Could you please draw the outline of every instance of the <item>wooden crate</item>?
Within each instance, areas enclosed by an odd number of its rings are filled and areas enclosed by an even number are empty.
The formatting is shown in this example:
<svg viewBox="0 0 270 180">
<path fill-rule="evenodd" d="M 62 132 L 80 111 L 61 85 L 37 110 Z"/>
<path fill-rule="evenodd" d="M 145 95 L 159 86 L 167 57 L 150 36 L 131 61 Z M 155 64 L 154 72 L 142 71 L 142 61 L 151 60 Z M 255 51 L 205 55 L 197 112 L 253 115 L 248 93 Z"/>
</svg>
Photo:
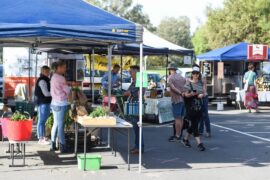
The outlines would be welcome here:
<svg viewBox="0 0 270 180">
<path fill-rule="evenodd" d="M 97 126 L 115 126 L 116 124 L 116 118 L 114 117 L 102 117 L 94 118 L 87 116 L 79 116 L 78 119 L 78 123 L 83 124 L 81 125 Z"/>
</svg>

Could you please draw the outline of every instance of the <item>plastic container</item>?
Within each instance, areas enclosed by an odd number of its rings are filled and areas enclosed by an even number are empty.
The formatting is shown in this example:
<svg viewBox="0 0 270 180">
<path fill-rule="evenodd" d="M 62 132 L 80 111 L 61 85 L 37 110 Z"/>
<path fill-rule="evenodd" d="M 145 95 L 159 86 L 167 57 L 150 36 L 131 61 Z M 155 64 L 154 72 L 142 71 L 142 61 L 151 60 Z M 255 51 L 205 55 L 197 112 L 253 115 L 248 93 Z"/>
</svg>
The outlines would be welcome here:
<svg viewBox="0 0 270 180">
<path fill-rule="evenodd" d="M 9 140 L 18 141 L 27 141 L 31 140 L 32 134 L 32 126 L 33 122 L 32 120 L 20 121 L 16 121 L 6 120 L 5 123 L 6 128 L 7 132 L 7 136 Z"/>
<path fill-rule="evenodd" d="M 95 171 L 100 170 L 101 164 L 101 159 L 102 159 L 101 155 L 86 155 L 86 167 L 84 168 L 84 155 L 82 154 L 83 155 L 78 155 L 77 158 L 78 163 L 78 167 L 80 170 L 84 170 L 85 168 L 85 170 L 90 171 L 88 170 Z"/>
<path fill-rule="evenodd" d="M 217 105 L 217 111 L 223 111 L 224 109 L 224 104 L 222 102 L 218 102 Z"/>
</svg>

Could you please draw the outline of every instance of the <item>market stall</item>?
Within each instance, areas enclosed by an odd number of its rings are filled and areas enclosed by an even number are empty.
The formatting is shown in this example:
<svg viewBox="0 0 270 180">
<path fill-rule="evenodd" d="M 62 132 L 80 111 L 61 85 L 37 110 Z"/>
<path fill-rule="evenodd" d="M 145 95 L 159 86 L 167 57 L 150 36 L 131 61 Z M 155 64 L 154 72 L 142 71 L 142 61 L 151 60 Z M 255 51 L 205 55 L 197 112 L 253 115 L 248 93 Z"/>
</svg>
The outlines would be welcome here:
<svg viewBox="0 0 270 180">
<path fill-rule="evenodd" d="M 201 55 L 197 56 L 197 58 L 200 62 L 202 71 L 205 75 L 207 79 L 207 88 L 208 94 L 210 99 L 221 99 L 226 100 L 230 103 L 232 101 L 237 101 L 244 102 L 243 78 L 244 74 L 247 70 L 247 66 L 250 61 L 254 63 L 259 77 L 258 81 L 259 101 L 262 102 L 270 102 L 269 90 L 269 80 L 268 76 L 269 72 L 265 71 L 264 68 L 269 62 L 268 61 L 270 58 L 268 47 L 263 45 L 259 45 L 260 49 L 263 51 L 254 57 L 249 57 L 249 47 L 258 46 L 258 45 L 252 45 L 248 43 L 243 42 L 241 43 L 235 44 L 211 51 Z"/>
<path fill-rule="evenodd" d="M 75 0 L 59 0 L 52 3 L 46 0 L 33 1 L 31 0 L 19 0 L 15 1 L 3 0 L 1 2 L 2 7 L 0 14 L 0 40 L 1 46 L 16 47 L 29 47 L 33 49 L 40 47 L 50 48 L 79 47 L 81 48 L 98 47 L 108 48 L 108 69 L 111 70 L 112 52 L 112 45 L 116 44 L 131 43 L 140 43 L 140 63 L 142 64 L 143 53 L 142 38 L 143 31 L 141 26 L 113 15 L 83 1 Z M 142 121 L 142 108 L 140 108 L 140 125 Z M 140 93 L 142 96 L 142 84 L 140 87 Z M 141 164 L 141 153 L 139 158 L 140 166 Z M 109 76 L 109 81 L 111 81 L 111 76 Z M 140 129 L 140 135 L 142 132 L 140 127 Z M 109 99 L 111 96 L 109 92 Z"/>
<path fill-rule="evenodd" d="M 171 109 L 171 99 L 168 97 L 164 97 L 165 88 L 160 86 L 159 83 L 160 79 L 154 78 L 154 83 L 156 83 L 154 88 L 149 86 L 146 97 L 145 102 L 146 103 L 144 115 L 144 120 L 154 121 L 160 124 L 173 121 L 174 120 Z M 168 61 L 169 55 L 177 55 L 184 56 L 185 58 L 190 60 L 190 66 L 191 64 L 191 59 L 193 55 L 193 50 L 182 47 L 165 40 L 152 33 L 144 28 L 143 41 L 143 51 L 144 59 L 148 56 L 164 56 Z M 114 45 L 112 49 L 112 55 L 120 55 L 122 60 L 122 56 L 129 55 L 139 55 L 139 51 L 140 47 L 138 44 L 131 44 L 130 43 L 126 44 Z M 92 51 L 88 49 L 75 48 L 69 47 L 64 48 L 46 49 L 38 49 L 50 53 L 54 53 L 58 52 L 70 54 L 87 54 Z M 91 75 L 95 74 L 94 69 L 95 71 L 94 64 L 98 61 L 95 54 L 105 54 L 106 50 L 103 48 L 95 48 L 91 55 L 89 53 L 90 61 L 90 66 L 92 71 Z M 91 83 L 90 89 L 94 89 L 94 84 L 99 80 L 97 78 L 91 77 L 87 80 L 90 85 Z M 153 74 L 148 74 L 148 81 L 151 81 Z M 92 91 L 92 98 L 95 97 L 94 91 Z M 107 66 L 108 61 L 104 62 Z M 120 63 L 123 68 L 122 61 Z M 165 67 L 165 68 L 167 72 L 167 68 Z M 166 82 L 164 85 L 166 86 Z M 94 102 L 94 100 L 91 101 Z"/>
</svg>

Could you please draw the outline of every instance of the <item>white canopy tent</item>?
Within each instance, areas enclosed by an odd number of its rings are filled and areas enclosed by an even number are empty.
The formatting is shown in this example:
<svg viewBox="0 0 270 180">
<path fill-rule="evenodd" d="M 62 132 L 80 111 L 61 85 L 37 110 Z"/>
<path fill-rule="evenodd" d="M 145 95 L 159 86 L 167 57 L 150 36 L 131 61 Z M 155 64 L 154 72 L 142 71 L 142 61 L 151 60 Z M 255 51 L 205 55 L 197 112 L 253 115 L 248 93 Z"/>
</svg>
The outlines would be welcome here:
<svg viewBox="0 0 270 180">
<path fill-rule="evenodd" d="M 170 42 L 156 35 L 145 28 L 144 29 L 143 40 L 143 44 L 154 48 L 167 48 L 171 54 L 180 54 L 182 52 L 183 54 L 188 53 L 193 53 L 193 50 L 185 48 Z M 173 53 L 174 52 L 176 53 Z"/>
</svg>

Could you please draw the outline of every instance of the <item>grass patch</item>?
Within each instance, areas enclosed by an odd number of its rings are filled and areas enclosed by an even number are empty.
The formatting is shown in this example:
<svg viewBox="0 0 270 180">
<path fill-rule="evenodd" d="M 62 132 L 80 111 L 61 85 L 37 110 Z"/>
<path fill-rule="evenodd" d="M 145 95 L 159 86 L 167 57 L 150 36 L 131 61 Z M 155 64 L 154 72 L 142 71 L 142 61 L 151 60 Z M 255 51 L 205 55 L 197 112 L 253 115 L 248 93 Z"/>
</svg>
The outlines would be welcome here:
<svg viewBox="0 0 270 180">
<path fill-rule="evenodd" d="M 147 70 L 148 73 L 156 73 L 162 75 L 160 76 L 166 75 L 166 70 L 164 69 L 155 69 L 153 70 Z"/>
</svg>

